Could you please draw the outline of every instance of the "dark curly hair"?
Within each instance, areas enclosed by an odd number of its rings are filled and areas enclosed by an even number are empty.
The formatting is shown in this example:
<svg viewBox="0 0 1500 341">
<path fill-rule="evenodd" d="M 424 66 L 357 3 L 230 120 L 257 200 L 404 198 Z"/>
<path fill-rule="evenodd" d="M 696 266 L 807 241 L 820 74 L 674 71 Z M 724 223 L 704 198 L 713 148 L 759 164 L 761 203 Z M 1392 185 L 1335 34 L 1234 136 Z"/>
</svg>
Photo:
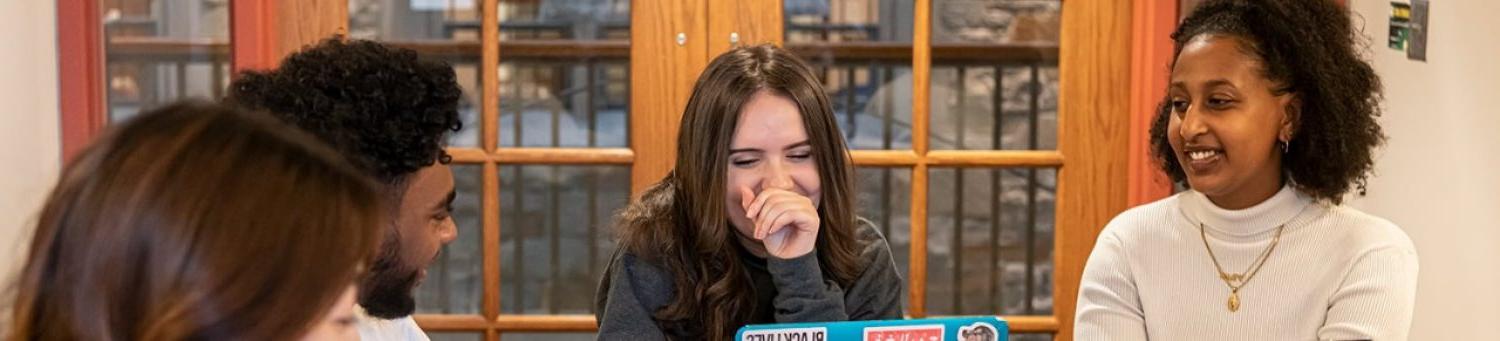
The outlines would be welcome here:
<svg viewBox="0 0 1500 341">
<path fill-rule="evenodd" d="M 243 72 L 230 84 L 226 102 L 258 110 L 270 111 L 284 121 L 307 131 L 347 156 L 351 162 L 379 181 L 388 184 L 400 183 L 408 175 L 435 162 L 447 163 L 451 159 L 443 150 L 446 134 L 461 129 L 458 108 L 461 92 L 451 66 L 446 63 L 419 59 L 415 51 L 388 46 L 375 42 L 334 36 L 286 57 L 275 70 Z"/>
<path fill-rule="evenodd" d="M 1293 187 L 1309 196 L 1337 204 L 1353 188 L 1362 196 L 1373 165 L 1373 149 L 1384 142 L 1385 136 L 1376 119 L 1381 113 L 1380 103 L 1383 98 L 1380 80 L 1372 68 L 1358 53 L 1368 45 L 1352 24 L 1346 9 L 1330 0 L 1210 0 L 1201 4 L 1183 21 L 1171 36 L 1175 43 L 1174 64 L 1184 45 L 1199 35 L 1210 34 L 1232 36 L 1244 44 L 1241 48 L 1262 62 L 1264 77 L 1282 86 L 1272 91 L 1279 94 L 1291 93 L 1298 97 L 1302 105 L 1292 138 L 1283 159 L 1282 168 Z M 1165 101 L 1160 105 L 1151 127 L 1151 144 L 1162 168 L 1175 182 L 1187 186 L 1186 176 L 1167 139 L 1170 108 Z"/>
</svg>

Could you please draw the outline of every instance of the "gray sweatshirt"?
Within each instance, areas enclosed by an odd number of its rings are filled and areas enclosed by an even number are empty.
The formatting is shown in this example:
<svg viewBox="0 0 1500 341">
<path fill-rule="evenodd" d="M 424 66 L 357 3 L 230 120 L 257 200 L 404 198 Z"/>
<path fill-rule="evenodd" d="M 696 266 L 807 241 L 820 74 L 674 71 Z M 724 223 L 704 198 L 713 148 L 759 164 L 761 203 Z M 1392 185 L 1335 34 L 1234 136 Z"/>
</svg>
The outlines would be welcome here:
<svg viewBox="0 0 1500 341">
<path fill-rule="evenodd" d="M 757 308 L 748 324 L 893 319 L 903 318 L 901 303 L 903 281 L 898 273 L 886 240 L 870 222 L 859 218 L 855 234 L 860 246 L 859 254 L 865 267 L 848 288 L 843 288 L 833 280 L 824 278 L 815 251 L 801 257 L 783 260 L 758 258 L 739 247 L 743 264 L 749 273 L 756 292 Z M 596 295 L 596 315 L 599 326 L 598 340 L 664 340 L 670 332 L 662 330 L 651 315 L 670 303 L 675 292 L 673 280 L 665 269 L 626 252 L 616 252 L 602 279 Z M 686 335 L 672 335 L 674 339 L 682 339 Z"/>
</svg>

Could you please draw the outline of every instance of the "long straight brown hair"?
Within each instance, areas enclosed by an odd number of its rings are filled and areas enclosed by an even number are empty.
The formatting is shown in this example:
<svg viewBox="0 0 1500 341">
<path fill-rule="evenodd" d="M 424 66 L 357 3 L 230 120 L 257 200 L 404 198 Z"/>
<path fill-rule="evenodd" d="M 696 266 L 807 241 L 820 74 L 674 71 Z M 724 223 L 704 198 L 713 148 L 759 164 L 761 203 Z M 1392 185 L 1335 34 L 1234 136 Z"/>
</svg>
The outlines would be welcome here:
<svg viewBox="0 0 1500 341">
<path fill-rule="evenodd" d="M 183 103 L 144 113 L 103 136 L 67 167 L 43 209 L 16 289 L 16 303 L 7 340 L 283 340 L 297 338 L 311 329 L 358 276 L 360 264 L 373 255 L 379 236 L 381 205 L 375 186 L 328 149 L 265 115 L 208 103 Z"/>
<path fill-rule="evenodd" d="M 818 211 L 821 223 L 815 247 L 824 276 L 847 288 L 863 267 L 857 256 L 857 242 L 853 237 L 855 225 L 852 172 L 849 156 L 826 94 L 808 66 L 788 51 L 769 45 L 733 49 L 713 60 L 698 79 L 688 103 L 679 130 L 676 164 L 672 172 L 620 215 L 620 249 L 663 266 L 672 276 L 676 294 L 671 303 L 653 314 L 661 326 L 676 334 L 699 335 L 714 340 L 730 339 L 739 327 L 749 320 L 756 304 L 748 273 L 742 266 L 733 230 L 724 208 L 729 149 L 741 110 L 753 94 L 764 89 L 789 98 L 798 106 L 812 150 L 824 193 Z"/>
</svg>

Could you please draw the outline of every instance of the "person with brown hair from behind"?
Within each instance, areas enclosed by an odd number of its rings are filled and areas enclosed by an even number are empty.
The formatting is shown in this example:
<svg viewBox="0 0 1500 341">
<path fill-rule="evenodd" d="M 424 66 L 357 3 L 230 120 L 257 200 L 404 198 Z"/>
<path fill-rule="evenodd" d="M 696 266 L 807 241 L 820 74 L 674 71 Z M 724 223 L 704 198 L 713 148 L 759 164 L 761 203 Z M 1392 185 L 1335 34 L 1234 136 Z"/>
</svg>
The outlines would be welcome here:
<svg viewBox="0 0 1500 341">
<path fill-rule="evenodd" d="M 345 340 L 354 338 L 352 307 L 356 280 L 378 246 L 382 204 L 376 186 L 321 143 L 262 114 L 216 104 L 180 103 L 147 112 L 112 129 L 69 164 L 42 210 L 15 293 L 17 299 L 6 340 Z"/>
</svg>

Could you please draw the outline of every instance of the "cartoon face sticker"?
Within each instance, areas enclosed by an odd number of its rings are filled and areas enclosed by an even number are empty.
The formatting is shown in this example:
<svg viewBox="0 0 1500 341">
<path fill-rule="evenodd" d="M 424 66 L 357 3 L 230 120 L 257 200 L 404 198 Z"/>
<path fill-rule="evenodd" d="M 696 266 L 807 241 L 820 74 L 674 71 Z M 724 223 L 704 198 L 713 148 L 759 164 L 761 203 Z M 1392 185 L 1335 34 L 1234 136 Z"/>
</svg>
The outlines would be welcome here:
<svg viewBox="0 0 1500 341">
<path fill-rule="evenodd" d="M 981 322 L 977 322 L 969 326 L 960 328 L 959 335 L 960 341 L 996 341 L 997 337 L 996 329 L 990 324 Z"/>
</svg>

